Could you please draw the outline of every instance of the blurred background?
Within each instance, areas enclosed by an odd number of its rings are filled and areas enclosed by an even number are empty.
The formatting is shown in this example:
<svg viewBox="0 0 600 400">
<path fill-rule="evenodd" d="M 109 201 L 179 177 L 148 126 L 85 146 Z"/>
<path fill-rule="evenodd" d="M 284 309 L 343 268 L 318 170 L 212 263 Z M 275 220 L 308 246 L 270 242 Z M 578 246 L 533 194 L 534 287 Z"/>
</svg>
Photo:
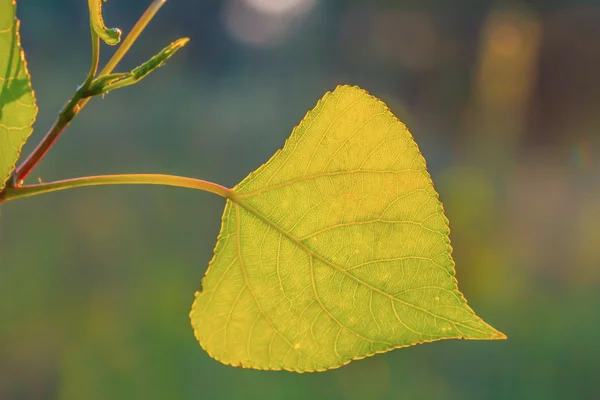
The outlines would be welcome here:
<svg viewBox="0 0 600 400">
<path fill-rule="evenodd" d="M 325 92 L 342 83 L 359 85 L 385 101 L 408 126 L 422 150 L 449 217 L 460 288 L 478 314 L 510 337 L 504 342 L 445 341 L 389 352 L 326 373 L 302 374 L 245 370 L 223 366 L 210 358 L 196 342 L 187 316 L 218 236 L 223 200 L 214 195 L 180 189 L 153 187 L 112 187 L 79 189 L 3 204 L 0 232 L 0 399 L 527 399 L 600 398 L 600 160 L 600 0 L 449 1 L 445 0 L 334 1 L 330 0 L 172 0 L 159 12 L 118 69 L 126 70 L 137 65 L 179 36 L 191 36 L 192 42 L 145 82 L 92 101 L 31 176 L 31 181 L 110 173 L 166 173 L 196 177 L 232 186 L 264 162 L 281 146 L 295 125 Z M 88 71 L 90 51 L 86 2 L 78 0 L 18 1 L 22 38 L 40 110 L 28 151 L 37 142 Z M 132 0 L 105 4 L 105 22 L 128 32 L 150 0 Z M 102 46 L 104 63 L 115 49 Z"/>
</svg>

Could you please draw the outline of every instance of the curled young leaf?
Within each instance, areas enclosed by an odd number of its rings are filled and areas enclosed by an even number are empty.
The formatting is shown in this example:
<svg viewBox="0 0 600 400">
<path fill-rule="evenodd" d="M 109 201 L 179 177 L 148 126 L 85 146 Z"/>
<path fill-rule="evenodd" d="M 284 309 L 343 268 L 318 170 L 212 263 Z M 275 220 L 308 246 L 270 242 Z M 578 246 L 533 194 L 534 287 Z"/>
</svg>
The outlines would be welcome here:
<svg viewBox="0 0 600 400">
<path fill-rule="evenodd" d="M 121 30 L 117 28 L 107 28 L 105 25 L 102 14 L 102 2 L 107 0 L 88 0 L 88 4 L 90 13 L 90 19 L 91 25 L 94 31 L 103 41 L 109 45 L 115 45 L 120 42 L 121 34 Z"/>
</svg>

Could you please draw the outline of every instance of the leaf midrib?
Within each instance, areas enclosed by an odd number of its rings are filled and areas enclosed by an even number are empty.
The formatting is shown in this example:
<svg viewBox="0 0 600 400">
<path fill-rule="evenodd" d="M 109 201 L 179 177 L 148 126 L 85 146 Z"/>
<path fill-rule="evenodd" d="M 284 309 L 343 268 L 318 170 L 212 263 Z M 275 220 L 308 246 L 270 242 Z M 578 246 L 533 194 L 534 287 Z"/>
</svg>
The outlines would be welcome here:
<svg viewBox="0 0 600 400">
<path fill-rule="evenodd" d="M 447 322 L 455 326 L 458 332 L 461 332 L 457 325 L 470 330 L 486 335 L 486 333 L 477 329 L 438 315 L 404 300 L 398 298 L 373 286 L 348 272 L 343 268 L 333 263 L 317 253 L 294 236 L 276 224 L 250 205 L 243 201 L 236 192 L 232 189 L 229 199 L 235 204 L 240 206 L 258 218 L 270 227 L 286 237 L 303 250 L 311 257 L 315 258 L 354 281 L 375 292 L 393 301 L 396 301 L 409 307 L 433 317 Z"/>
</svg>

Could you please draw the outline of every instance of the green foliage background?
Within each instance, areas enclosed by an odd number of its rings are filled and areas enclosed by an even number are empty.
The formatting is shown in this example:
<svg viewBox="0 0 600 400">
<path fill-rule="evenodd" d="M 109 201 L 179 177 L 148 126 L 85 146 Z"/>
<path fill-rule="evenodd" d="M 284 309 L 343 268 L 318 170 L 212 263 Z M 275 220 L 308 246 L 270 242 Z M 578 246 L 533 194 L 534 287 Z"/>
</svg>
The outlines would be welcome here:
<svg viewBox="0 0 600 400">
<path fill-rule="evenodd" d="M 226 29 L 226 22 L 233 3 L 170 1 L 124 61 L 132 67 L 177 36 L 191 36 L 192 43 L 145 83 L 93 100 L 30 178 L 48 180 L 98 173 L 159 172 L 194 176 L 232 186 L 270 157 L 317 99 L 340 83 L 358 84 L 383 99 L 411 130 L 423 152 L 450 219 L 459 286 L 479 315 L 510 337 L 504 342 L 447 341 L 391 352 L 322 374 L 269 373 L 226 367 L 210 359 L 195 342 L 188 315 L 194 292 L 198 289 L 219 230 L 223 199 L 203 193 L 157 187 L 115 187 L 83 189 L 3 204 L 0 235 L 0 398 L 121 399 L 207 398 L 316 399 L 410 398 L 479 399 L 600 397 L 597 381 L 600 290 L 600 183 L 600 117 L 600 1 L 479 2 L 456 1 L 451 9 L 445 1 L 320 2 L 279 46 L 264 48 L 238 42 Z M 33 1 L 20 2 L 21 34 L 40 109 L 34 137 L 38 139 L 88 70 L 89 49 L 85 3 Z M 106 24 L 127 30 L 148 2 L 140 0 L 125 3 L 109 2 L 106 7 Z"/>
</svg>

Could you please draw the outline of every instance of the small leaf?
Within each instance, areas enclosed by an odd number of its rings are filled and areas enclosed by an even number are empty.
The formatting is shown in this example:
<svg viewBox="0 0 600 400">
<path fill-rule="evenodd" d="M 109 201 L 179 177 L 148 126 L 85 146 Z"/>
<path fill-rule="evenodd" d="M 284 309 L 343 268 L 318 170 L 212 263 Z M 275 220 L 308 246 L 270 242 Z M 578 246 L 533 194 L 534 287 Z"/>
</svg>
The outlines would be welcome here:
<svg viewBox="0 0 600 400">
<path fill-rule="evenodd" d="M 304 371 L 320 371 L 339 367 L 353 360 L 401 347 L 450 338 L 479 339 L 504 339 L 504 335 L 488 325 L 471 310 L 457 287 L 449 237 L 448 223 L 421 154 L 407 129 L 389 110 L 386 105 L 359 88 L 343 86 L 325 96 L 293 132 L 283 148 L 264 165 L 234 188 L 225 208 L 221 231 L 212 261 L 203 282 L 203 292 L 198 292 L 190 315 L 195 334 L 201 345 L 212 357 L 226 364 L 261 369 Z"/>
<path fill-rule="evenodd" d="M 108 45 L 115 45 L 120 42 L 121 34 L 121 30 L 117 28 L 107 28 L 104 22 L 102 12 L 102 4 L 104 0 L 88 0 L 88 4 L 90 15 L 90 20 L 92 28 L 97 35 Z"/>
<path fill-rule="evenodd" d="M 19 29 L 20 24 L 16 17 L 16 5 L 14 1 L 2 0 L 0 4 L 0 190 L 4 188 L 6 181 L 14 169 L 22 148 L 32 131 L 32 126 L 37 114 L 37 108 L 26 65 L 24 54 L 20 46 Z"/>
<path fill-rule="evenodd" d="M 138 81 L 153 71 L 161 66 L 179 50 L 183 47 L 189 42 L 189 38 L 180 38 L 173 42 L 168 46 L 163 49 L 157 54 L 147 61 L 141 65 L 137 67 L 132 70 L 133 77 Z"/>
<path fill-rule="evenodd" d="M 139 82 L 149 74 L 159 68 L 179 50 L 189 42 L 189 38 L 180 38 L 172 43 L 150 59 L 145 62 L 128 73 L 117 73 L 98 77 L 92 82 L 85 96 L 91 96 L 105 94 L 113 90 L 135 84 Z"/>
</svg>

